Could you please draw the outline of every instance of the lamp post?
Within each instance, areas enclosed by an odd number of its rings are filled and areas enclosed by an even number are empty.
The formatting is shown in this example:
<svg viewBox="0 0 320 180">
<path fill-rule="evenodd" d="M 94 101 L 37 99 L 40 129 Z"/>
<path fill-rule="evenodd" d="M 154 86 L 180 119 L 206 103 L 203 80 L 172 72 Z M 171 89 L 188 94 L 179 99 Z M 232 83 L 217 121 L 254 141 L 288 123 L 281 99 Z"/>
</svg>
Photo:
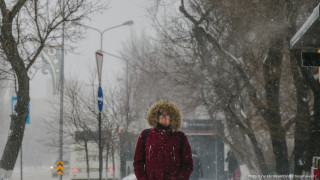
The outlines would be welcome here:
<svg viewBox="0 0 320 180">
<path fill-rule="evenodd" d="M 98 129 L 99 147 L 99 180 L 102 180 L 102 169 L 103 165 L 102 156 L 102 151 L 101 132 L 101 115 L 103 104 L 103 92 L 101 86 L 101 76 L 102 72 L 103 54 L 103 36 L 106 31 L 117 28 L 119 27 L 128 25 L 129 26 L 133 24 L 134 23 L 131 19 L 130 21 L 127 21 L 119 25 L 105 29 L 106 30 L 101 31 L 98 29 L 85 25 L 75 22 L 73 22 L 73 24 L 82 26 L 95 31 L 99 33 L 100 35 L 100 50 L 96 51 L 96 57 L 98 76 L 99 83 L 98 96 L 98 106 L 99 108 L 98 121 L 99 131 Z"/>
<path fill-rule="evenodd" d="M 65 40 L 64 42 L 65 32 L 65 21 L 63 21 L 62 24 L 62 41 L 61 46 L 62 46 L 61 50 L 61 54 L 60 75 L 60 81 L 61 85 L 60 90 L 60 112 L 59 131 L 59 145 L 60 143 L 59 152 L 60 165 L 62 162 L 62 168 L 63 166 L 63 113 L 64 95 L 64 46 Z M 63 0 L 62 3 L 62 8 L 63 6 L 62 13 L 62 17 L 65 18 L 65 0 Z M 58 171 L 57 174 L 60 174 L 59 179 L 60 180 L 64 179 L 63 178 L 63 171 L 62 173 Z M 58 170 L 58 166 L 57 165 L 57 170 Z"/>
<path fill-rule="evenodd" d="M 117 28 L 119 27 L 129 25 L 127 26 L 133 25 L 134 22 L 131 20 L 129 21 L 127 21 L 119 25 L 105 29 L 106 30 L 100 31 L 99 29 L 95 28 L 85 25 L 81 24 L 77 22 L 73 22 L 72 24 L 79 25 L 95 31 L 99 33 L 100 35 L 100 53 L 103 53 L 103 36 L 106 31 Z"/>
</svg>

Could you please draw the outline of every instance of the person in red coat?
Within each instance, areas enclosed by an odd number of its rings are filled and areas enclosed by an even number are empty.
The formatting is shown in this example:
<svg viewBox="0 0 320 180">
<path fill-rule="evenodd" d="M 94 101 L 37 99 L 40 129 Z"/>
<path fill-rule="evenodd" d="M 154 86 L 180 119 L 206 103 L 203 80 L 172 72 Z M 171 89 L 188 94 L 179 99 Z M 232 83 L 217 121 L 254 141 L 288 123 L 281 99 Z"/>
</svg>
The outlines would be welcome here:
<svg viewBox="0 0 320 180">
<path fill-rule="evenodd" d="M 169 101 L 165 100 L 166 101 L 159 101 L 150 108 L 147 117 L 148 124 L 152 127 L 148 132 L 145 144 L 144 139 L 146 130 L 142 131 L 139 137 L 136 147 L 133 164 L 135 173 L 137 180 L 188 180 L 193 170 L 193 164 L 191 148 L 186 135 L 182 132 L 183 147 L 180 148 L 181 144 L 179 131 L 182 123 L 182 117 L 179 109 L 176 105 Z"/>
</svg>

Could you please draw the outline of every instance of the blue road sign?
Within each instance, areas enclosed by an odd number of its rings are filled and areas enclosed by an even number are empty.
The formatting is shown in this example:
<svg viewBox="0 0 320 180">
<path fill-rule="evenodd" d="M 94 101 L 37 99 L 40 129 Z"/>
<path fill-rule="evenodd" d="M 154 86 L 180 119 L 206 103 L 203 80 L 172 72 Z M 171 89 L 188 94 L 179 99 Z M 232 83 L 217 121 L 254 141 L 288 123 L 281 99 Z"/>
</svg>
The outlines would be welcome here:
<svg viewBox="0 0 320 180">
<path fill-rule="evenodd" d="M 98 93 L 98 104 L 99 110 L 101 113 L 103 106 L 103 94 L 101 86 L 99 86 Z"/>
<path fill-rule="evenodd" d="M 12 114 L 16 114 L 15 110 L 14 109 L 15 106 L 17 102 L 17 97 L 12 97 Z M 26 120 L 26 124 L 30 124 L 30 104 L 28 104 L 28 112 L 29 112 Z"/>
</svg>

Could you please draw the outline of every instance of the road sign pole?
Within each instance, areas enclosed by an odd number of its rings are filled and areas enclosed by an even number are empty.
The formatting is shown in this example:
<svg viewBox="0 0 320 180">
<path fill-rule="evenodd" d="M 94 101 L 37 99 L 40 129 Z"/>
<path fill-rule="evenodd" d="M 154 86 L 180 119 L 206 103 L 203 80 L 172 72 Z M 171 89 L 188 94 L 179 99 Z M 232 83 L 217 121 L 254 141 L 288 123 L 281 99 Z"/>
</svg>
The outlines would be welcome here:
<svg viewBox="0 0 320 180">
<path fill-rule="evenodd" d="M 20 179 L 23 180 L 23 157 L 22 150 L 22 146 L 23 142 L 21 145 L 20 152 L 20 164 L 21 162 L 20 167 L 21 173 L 20 171 L 21 175 L 20 173 Z"/>
<path fill-rule="evenodd" d="M 98 95 L 98 106 L 99 110 L 98 119 L 99 131 L 98 129 L 99 147 L 99 180 L 102 180 L 102 171 L 103 167 L 102 154 L 102 149 L 101 132 L 101 126 L 102 122 L 101 118 L 101 114 L 103 106 L 103 94 L 101 86 L 101 80 L 102 68 L 103 58 L 103 54 L 99 52 L 96 52 L 96 60 L 98 75 L 99 84 Z"/>
<path fill-rule="evenodd" d="M 102 149 L 101 134 L 101 112 L 99 112 L 99 180 L 102 180 Z"/>
<path fill-rule="evenodd" d="M 98 131 L 99 135 L 98 134 L 99 142 L 99 180 L 102 180 L 102 171 L 103 167 L 102 154 L 102 148 L 101 131 L 101 114 L 103 106 L 103 92 L 101 87 L 101 83 L 99 83 L 98 96 L 98 102 L 99 112 L 98 116 L 99 128 L 99 133 Z"/>
</svg>

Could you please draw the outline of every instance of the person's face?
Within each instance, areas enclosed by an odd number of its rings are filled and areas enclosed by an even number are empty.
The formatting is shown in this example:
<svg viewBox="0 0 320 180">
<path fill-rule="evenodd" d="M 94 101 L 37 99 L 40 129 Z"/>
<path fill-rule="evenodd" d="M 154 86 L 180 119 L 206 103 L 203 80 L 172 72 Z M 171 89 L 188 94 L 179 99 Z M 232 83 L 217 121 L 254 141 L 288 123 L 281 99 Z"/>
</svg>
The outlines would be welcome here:
<svg viewBox="0 0 320 180">
<path fill-rule="evenodd" d="M 163 125 L 167 127 L 170 125 L 171 121 L 171 115 L 170 115 L 168 110 L 163 110 L 165 111 L 162 111 L 161 115 L 160 113 L 158 120 L 159 118 L 159 122 L 162 126 Z"/>
</svg>

